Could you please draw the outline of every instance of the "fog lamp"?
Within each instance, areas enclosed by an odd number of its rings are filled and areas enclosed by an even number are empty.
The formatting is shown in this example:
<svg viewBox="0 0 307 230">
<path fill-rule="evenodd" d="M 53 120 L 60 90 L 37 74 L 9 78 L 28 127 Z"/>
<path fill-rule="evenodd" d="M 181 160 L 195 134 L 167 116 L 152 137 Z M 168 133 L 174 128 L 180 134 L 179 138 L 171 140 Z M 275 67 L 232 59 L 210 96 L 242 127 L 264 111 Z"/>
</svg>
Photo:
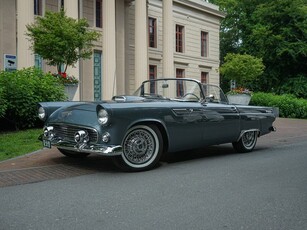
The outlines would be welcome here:
<svg viewBox="0 0 307 230">
<path fill-rule="evenodd" d="M 102 141 L 106 143 L 110 141 L 110 134 L 107 132 L 103 134 L 102 137 Z"/>
</svg>

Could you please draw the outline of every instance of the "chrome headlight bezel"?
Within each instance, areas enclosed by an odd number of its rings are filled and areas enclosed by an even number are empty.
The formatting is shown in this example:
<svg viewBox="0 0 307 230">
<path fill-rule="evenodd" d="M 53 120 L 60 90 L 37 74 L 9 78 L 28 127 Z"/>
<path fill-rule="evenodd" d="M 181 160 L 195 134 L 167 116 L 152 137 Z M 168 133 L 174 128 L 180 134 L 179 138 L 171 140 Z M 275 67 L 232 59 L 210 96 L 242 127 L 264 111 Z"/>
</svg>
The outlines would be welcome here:
<svg viewBox="0 0 307 230">
<path fill-rule="evenodd" d="M 97 115 L 98 123 L 101 125 L 107 125 L 109 121 L 109 115 L 107 111 L 108 110 L 103 109 L 105 108 L 101 108 L 97 111 Z"/>
<path fill-rule="evenodd" d="M 46 109 L 45 111 L 44 107 L 40 106 L 38 109 L 38 115 L 39 119 L 44 121 L 46 118 Z"/>
</svg>

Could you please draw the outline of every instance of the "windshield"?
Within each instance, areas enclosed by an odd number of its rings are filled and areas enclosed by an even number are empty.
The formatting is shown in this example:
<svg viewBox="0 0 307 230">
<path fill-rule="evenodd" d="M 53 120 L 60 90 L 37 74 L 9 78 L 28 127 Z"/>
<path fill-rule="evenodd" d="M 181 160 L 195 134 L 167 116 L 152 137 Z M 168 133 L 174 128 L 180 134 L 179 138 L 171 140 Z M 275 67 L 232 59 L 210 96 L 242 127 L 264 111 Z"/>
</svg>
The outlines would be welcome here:
<svg viewBox="0 0 307 230">
<path fill-rule="evenodd" d="M 190 79 L 159 79 L 155 80 L 145 81 L 142 85 L 133 95 L 138 96 L 149 98 L 157 98 L 173 100 L 186 101 L 199 101 L 204 99 L 202 91 L 202 85 L 198 81 Z"/>
<path fill-rule="evenodd" d="M 228 101 L 225 95 L 221 89 L 218 86 L 214 85 L 207 84 L 203 84 L 203 90 L 206 102 L 216 103 L 227 104 L 228 104 Z"/>
<path fill-rule="evenodd" d="M 228 104 L 228 100 L 223 92 L 218 86 L 209 84 L 202 84 L 198 81 L 193 79 L 189 79 L 185 78 L 181 79 L 171 78 L 173 79 L 160 79 L 150 80 L 143 82 L 142 86 L 134 93 L 134 96 L 137 96 L 154 99 L 160 99 L 182 101 L 197 102 L 201 101 L 202 102 L 215 103 Z"/>
</svg>

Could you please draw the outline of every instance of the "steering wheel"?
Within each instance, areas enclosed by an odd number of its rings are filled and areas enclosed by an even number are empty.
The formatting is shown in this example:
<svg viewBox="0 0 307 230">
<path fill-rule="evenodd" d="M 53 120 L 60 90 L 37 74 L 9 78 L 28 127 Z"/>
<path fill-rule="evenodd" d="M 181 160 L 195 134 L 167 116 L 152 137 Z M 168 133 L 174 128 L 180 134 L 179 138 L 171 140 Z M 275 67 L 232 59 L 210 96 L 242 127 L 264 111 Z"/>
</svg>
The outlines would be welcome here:
<svg viewBox="0 0 307 230">
<path fill-rule="evenodd" d="M 184 94 L 182 98 L 184 98 L 190 95 L 196 98 L 198 102 L 200 99 L 196 94 L 192 93 L 186 93 L 185 96 Z"/>
</svg>

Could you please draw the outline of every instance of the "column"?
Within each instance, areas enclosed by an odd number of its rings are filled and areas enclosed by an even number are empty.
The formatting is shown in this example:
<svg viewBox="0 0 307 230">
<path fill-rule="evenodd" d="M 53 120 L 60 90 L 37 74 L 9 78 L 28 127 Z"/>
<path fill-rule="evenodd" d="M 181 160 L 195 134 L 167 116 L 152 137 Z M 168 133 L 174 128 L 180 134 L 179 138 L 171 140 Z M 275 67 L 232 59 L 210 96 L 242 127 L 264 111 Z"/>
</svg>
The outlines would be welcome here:
<svg viewBox="0 0 307 230">
<path fill-rule="evenodd" d="M 28 40 L 28 38 L 25 34 L 27 31 L 26 25 L 34 23 L 34 1 L 32 0 L 17 0 L 17 68 L 19 69 L 34 66 L 34 56 L 33 52 L 30 48 L 31 44 Z"/>
<path fill-rule="evenodd" d="M 116 90 L 116 48 L 115 25 L 115 0 L 104 0 L 103 3 L 103 72 L 102 87 L 102 91 L 103 99 L 110 99 L 115 94 Z"/>
<path fill-rule="evenodd" d="M 64 2 L 64 9 L 66 12 L 66 14 L 67 16 L 78 20 L 79 18 L 78 5 L 78 1 L 74 0 L 67 0 L 65 1 Z M 73 98 L 73 101 L 77 101 L 80 100 L 80 84 L 81 86 L 82 82 L 80 82 L 80 76 L 79 65 L 79 61 L 78 61 L 73 65 L 75 66 L 68 66 L 67 71 L 66 71 L 68 75 L 76 77 L 79 81 L 78 87 L 75 94 Z"/>
<path fill-rule="evenodd" d="M 172 10 L 173 5 L 172 0 L 164 0 L 163 3 L 162 10 L 163 8 L 163 77 L 166 78 L 171 77 L 175 77 L 174 75 L 174 71 L 173 42 L 174 38 L 173 33 L 174 28 L 173 25 L 173 8 Z"/>
<path fill-rule="evenodd" d="M 116 93 L 117 95 L 121 95 L 125 94 L 125 75 L 126 77 L 125 67 L 126 63 L 125 62 L 125 30 L 126 26 L 125 21 L 125 1 L 120 0 L 116 0 L 116 53 L 116 61 L 117 65 L 116 70 L 117 75 L 116 78 L 117 85 L 116 86 L 117 90 Z"/>
<path fill-rule="evenodd" d="M 140 86 L 143 81 L 148 79 L 148 41 L 147 8 L 147 0 L 135 0 L 135 89 L 136 89 Z"/>
<path fill-rule="evenodd" d="M 74 0 L 65 0 L 64 3 L 64 10 L 66 11 L 66 15 L 69 17 L 76 19 L 80 18 L 79 17 L 78 6 L 78 1 Z"/>
<path fill-rule="evenodd" d="M 42 0 L 42 16 L 45 16 L 46 8 L 46 0 Z"/>
</svg>

